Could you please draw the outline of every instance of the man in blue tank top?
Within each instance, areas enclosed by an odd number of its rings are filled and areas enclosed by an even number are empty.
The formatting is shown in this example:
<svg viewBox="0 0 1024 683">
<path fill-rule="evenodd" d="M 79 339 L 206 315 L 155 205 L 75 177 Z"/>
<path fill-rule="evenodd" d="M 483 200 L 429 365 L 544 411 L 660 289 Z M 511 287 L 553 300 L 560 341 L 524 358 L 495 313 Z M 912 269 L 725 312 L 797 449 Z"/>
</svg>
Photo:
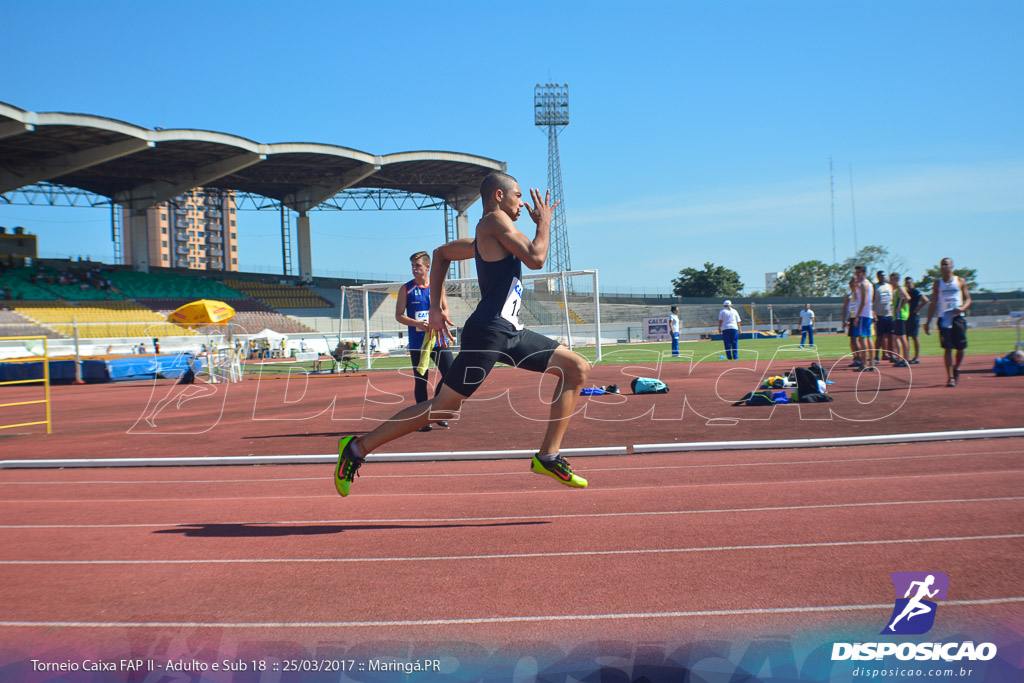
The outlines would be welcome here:
<svg viewBox="0 0 1024 683">
<path fill-rule="evenodd" d="M 474 258 L 482 298 L 462 331 L 461 348 L 437 395 L 425 405 L 410 406 L 362 437 L 346 436 L 339 440 L 339 458 L 334 475 L 336 490 L 345 497 L 367 454 L 440 418 L 451 420 L 499 361 L 518 368 L 555 375 L 558 379 L 551 404 L 550 416 L 539 450 L 530 463 L 532 472 L 549 476 L 568 486 L 586 487 L 587 481 L 575 474 L 558 450 L 591 367 L 587 361 L 557 342 L 524 328 L 519 318 L 522 304 L 522 264 L 535 271 L 543 267 L 548 254 L 551 215 L 558 202 L 549 206 L 550 190 L 543 198 L 539 190 L 531 189 L 533 205 L 525 204 L 517 180 L 504 173 L 491 173 L 480 184 L 484 215 L 477 225 L 475 239 L 463 238 L 436 248 L 430 275 L 430 304 L 427 327 L 449 340 L 451 326 L 444 284 L 451 262 Z M 532 240 L 514 226 L 524 205 L 537 228 Z"/>
<path fill-rule="evenodd" d="M 424 250 L 410 256 L 413 279 L 399 288 L 396 305 L 396 320 L 400 323 L 408 326 L 409 349 L 414 375 L 414 399 L 417 404 L 427 402 L 428 370 L 421 375 L 418 371 L 425 334 L 429 329 L 427 325 L 430 302 L 429 272 L 430 266 L 430 256 Z M 432 360 L 440 373 L 442 382 L 453 361 L 452 355 L 449 349 L 438 340 L 429 352 Z M 433 425 L 428 423 L 418 430 L 423 432 L 432 431 Z M 436 423 L 442 427 L 448 427 L 448 421 L 440 420 Z M 435 390 L 435 397 L 441 385 L 439 382 Z"/>
</svg>

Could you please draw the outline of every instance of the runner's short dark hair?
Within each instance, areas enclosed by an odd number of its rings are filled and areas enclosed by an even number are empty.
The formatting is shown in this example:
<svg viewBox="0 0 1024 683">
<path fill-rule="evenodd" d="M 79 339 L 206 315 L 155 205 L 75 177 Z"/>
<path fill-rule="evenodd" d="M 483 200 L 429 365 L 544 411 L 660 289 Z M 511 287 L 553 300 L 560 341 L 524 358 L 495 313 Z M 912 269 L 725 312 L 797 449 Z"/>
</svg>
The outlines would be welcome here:
<svg viewBox="0 0 1024 683">
<path fill-rule="evenodd" d="M 504 192 L 508 192 L 514 184 L 517 184 L 517 180 L 510 175 L 498 172 L 493 172 L 486 176 L 481 183 L 480 190 L 481 197 L 485 201 L 492 196 L 495 191 L 500 189 Z"/>
</svg>

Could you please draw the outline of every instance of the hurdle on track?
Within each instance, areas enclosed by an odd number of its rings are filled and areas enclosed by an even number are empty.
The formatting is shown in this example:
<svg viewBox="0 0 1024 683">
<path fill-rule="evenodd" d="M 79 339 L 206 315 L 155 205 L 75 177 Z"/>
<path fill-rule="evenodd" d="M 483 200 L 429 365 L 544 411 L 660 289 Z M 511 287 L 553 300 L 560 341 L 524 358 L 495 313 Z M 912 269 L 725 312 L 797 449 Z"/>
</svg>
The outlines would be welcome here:
<svg viewBox="0 0 1024 683">
<path fill-rule="evenodd" d="M 26 337 L 0 337 L 0 342 L 7 341 L 22 341 L 43 340 L 43 377 L 39 379 L 16 380 L 0 382 L 0 386 L 39 383 L 44 384 L 44 399 L 38 400 L 13 402 L 0 404 L 0 408 L 24 405 L 45 404 L 45 420 L 13 424 L 0 425 L 0 429 L 5 429 L 45 424 L 47 434 L 51 434 L 51 411 L 49 366 L 48 345 L 46 336 L 30 336 Z"/>
</svg>

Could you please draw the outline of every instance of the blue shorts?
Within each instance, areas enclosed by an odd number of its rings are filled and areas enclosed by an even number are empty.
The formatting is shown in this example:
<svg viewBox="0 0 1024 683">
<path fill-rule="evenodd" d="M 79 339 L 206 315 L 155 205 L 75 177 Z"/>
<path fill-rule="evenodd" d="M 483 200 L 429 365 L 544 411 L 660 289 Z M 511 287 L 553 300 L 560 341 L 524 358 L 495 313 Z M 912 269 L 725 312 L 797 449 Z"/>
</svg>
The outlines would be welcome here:
<svg viewBox="0 0 1024 683">
<path fill-rule="evenodd" d="M 893 332 L 893 326 L 894 320 L 892 316 L 878 316 L 876 328 L 879 335 L 891 335 Z"/>
<path fill-rule="evenodd" d="M 858 318 L 856 323 L 853 328 L 853 337 L 872 337 L 872 323 L 873 321 L 871 317 L 863 316 Z"/>
</svg>

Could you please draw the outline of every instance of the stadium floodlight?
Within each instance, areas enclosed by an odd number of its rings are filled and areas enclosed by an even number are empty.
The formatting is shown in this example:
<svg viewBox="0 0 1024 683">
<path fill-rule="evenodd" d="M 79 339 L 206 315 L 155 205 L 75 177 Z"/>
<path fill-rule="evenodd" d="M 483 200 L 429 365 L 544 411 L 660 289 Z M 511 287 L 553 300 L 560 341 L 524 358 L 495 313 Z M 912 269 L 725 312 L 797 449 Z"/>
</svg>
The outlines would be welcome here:
<svg viewBox="0 0 1024 683">
<path fill-rule="evenodd" d="M 535 125 L 546 127 L 548 135 L 548 187 L 552 192 L 551 203 L 560 202 L 554 209 L 550 228 L 550 249 L 547 263 L 549 272 L 563 272 L 572 270 L 565 215 L 565 204 L 563 195 L 557 135 L 569 124 L 568 84 L 548 84 L 543 85 L 537 84 L 535 88 L 534 101 Z"/>
<path fill-rule="evenodd" d="M 542 86 L 538 83 L 535 88 L 535 126 L 567 126 L 569 122 L 568 84 L 546 84 Z"/>
</svg>

